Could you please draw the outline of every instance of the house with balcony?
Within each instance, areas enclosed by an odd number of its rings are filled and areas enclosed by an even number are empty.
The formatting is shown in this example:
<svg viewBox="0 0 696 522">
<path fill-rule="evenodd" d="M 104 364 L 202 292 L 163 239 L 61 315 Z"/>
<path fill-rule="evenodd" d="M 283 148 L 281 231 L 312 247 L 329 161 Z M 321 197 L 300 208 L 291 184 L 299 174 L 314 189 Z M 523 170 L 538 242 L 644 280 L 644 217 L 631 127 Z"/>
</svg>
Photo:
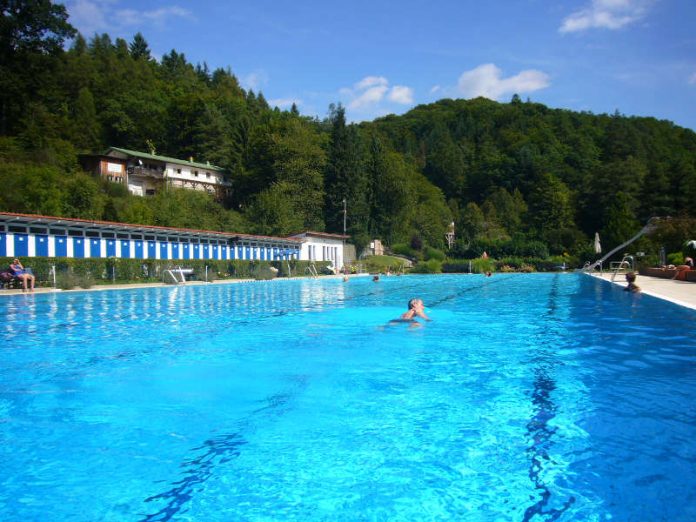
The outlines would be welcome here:
<svg viewBox="0 0 696 522">
<path fill-rule="evenodd" d="M 124 184 L 132 194 L 140 196 L 150 196 L 168 187 L 205 191 L 221 201 L 230 195 L 232 186 L 225 169 L 208 163 L 197 162 L 192 158 L 185 160 L 147 153 L 110 146 L 103 154 L 79 156 L 84 169 L 108 181 Z"/>
</svg>

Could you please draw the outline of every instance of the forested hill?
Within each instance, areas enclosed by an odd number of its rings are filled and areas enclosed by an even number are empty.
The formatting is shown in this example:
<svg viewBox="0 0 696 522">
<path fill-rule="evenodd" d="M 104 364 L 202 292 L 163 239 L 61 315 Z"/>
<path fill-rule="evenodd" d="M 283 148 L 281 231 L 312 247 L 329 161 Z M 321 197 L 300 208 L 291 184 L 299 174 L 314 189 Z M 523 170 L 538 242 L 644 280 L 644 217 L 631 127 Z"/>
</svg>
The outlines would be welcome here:
<svg viewBox="0 0 696 522">
<path fill-rule="evenodd" d="M 155 60 L 143 35 L 138 34 L 129 42 L 102 34 L 86 40 L 67 23 L 67 13 L 60 4 L 27 0 L 3 9 L 0 39 L 0 210 L 147 224 L 281 235 L 309 229 L 342 232 L 344 201 L 347 212 L 347 230 L 359 247 L 375 237 L 390 245 L 443 248 L 448 224 L 454 220 L 457 240 L 449 255 L 468 258 L 484 251 L 513 255 L 583 254 L 595 232 L 600 232 L 606 247 L 621 242 L 653 215 L 693 218 L 696 195 L 696 133 L 656 119 L 600 115 L 552 109 L 514 97 L 509 104 L 482 99 L 444 100 L 415 108 L 403 116 L 390 116 L 358 125 L 348 124 L 342 106 L 330 106 L 324 120 L 302 116 L 295 106 L 286 111 L 270 107 L 262 94 L 243 89 L 231 71 L 188 62 L 184 54 L 174 50 Z M 78 154 L 102 152 L 109 146 L 145 151 L 155 148 L 160 155 L 208 161 L 227 169 L 234 186 L 233 197 L 222 206 L 200 192 L 171 190 L 146 198 L 130 196 L 122 185 L 107 184 L 80 171 Z M 672 236 L 676 242 L 694 222 L 688 219 Z"/>
<path fill-rule="evenodd" d="M 470 100 L 445 100 L 417 107 L 403 116 L 389 116 L 362 126 L 382 136 L 386 146 L 410 159 L 427 178 L 444 192 L 457 223 L 477 237 L 493 241 L 521 232 L 545 241 L 555 252 L 567 249 L 600 231 L 610 246 L 624 241 L 652 216 L 694 216 L 696 197 L 696 132 L 657 119 L 583 113 L 549 108 L 514 96 L 510 103 L 498 103 L 482 98 Z"/>
</svg>

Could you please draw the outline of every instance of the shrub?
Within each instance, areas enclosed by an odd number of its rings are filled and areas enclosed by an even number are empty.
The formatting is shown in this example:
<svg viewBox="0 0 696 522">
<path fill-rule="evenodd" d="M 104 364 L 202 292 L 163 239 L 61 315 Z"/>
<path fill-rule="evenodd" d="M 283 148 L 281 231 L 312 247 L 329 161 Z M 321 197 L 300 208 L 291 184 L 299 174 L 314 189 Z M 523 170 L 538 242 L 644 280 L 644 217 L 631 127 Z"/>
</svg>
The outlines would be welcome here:
<svg viewBox="0 0 696 522">
<path fill-rule="evenodd" d="M 434 248 L 427 246 L 424 251 L 424 256 L 425 260 L 434 259 L 440 261 L 444 261 L 446 256 L 443 252 Z"/>
<path fill-rule="evenodd" d="M 71 290 L 79 286 L 80 281 L 79 280 L 72 271 L 68 270 L 66 271 L 57 272 L 56 277 L 56 283 L 57 287 L 63 290 Z"/>
<path fill-rule="evenodd" d="M 396 244 L 391 247 L 391 252 L 395 254 L 411 258 L 416 258 L 419 253 L 411 249 L 409 245 L 404 243 L 399 243 L 401 244 Z"/>
<path fill-rule="evenodd" d="M 412 272 L 417 273 L 424 273 L 428 274 L 441 273 L 442 271 L 442 265 L 440 261 L 433 259 L 421 262 L 418 262 L 412 270 Z"/>
<path fill-rule="evenodd" d="M 677 265 L 683 265 L 684 263 L 684 255 L 680 252 L 674 252 L 676 253 L 671 253 L 667 255 L 667 260 L 668 264 Z"/>
</svg>

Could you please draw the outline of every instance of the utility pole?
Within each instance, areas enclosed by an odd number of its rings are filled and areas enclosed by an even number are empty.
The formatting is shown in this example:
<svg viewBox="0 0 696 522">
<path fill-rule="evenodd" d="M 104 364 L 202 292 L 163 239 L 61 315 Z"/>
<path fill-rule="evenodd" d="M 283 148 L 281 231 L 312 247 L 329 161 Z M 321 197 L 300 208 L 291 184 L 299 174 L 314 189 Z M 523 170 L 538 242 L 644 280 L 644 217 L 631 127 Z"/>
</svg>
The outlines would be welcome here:
<svg viewBox="0 0 696 522">
<path fill-rule="evenodd" d="M 455 237 L 455 223 L 451 222 L 448 228 L 448 230 L 445 234 L 449 250 L 450 249 L 451 249 L 453 245 Z"/>
<path fill-rule="evenodd" d="M 342 202 L 343 204 L 343 235 L 346 235 L 346 224 L 347 208 L 346 204 L 347 204 L 346 198 L 343 198 Z"/>
</svg>

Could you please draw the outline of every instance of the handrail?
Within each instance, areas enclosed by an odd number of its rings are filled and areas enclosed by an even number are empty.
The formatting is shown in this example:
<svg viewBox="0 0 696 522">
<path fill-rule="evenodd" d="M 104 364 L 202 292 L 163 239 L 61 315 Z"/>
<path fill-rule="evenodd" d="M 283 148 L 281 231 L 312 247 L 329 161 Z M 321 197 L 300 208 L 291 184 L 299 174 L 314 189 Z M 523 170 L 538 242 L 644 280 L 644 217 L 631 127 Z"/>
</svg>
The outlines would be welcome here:
<svg viewBox="0 0 696 522">
<path fill-rule="evenodd" d="M 628 240 L 623 243 L 612 250 L 600 259 L 589 265 L 585 270 L 589 272 L 594 270 L 599 266 L 600 266 L 608 259 L 617 252 L 623 249 L 638 239 L 645 234 L 654 230 L 661 218 L 657 217 L 652 217 L 640 231 Z"/>
<path fill-rule="evenodd" d="M 634 263 L 635 260 L 633 255 L 625 255 L 622 259 L 613 269 L 613 273 L 611 279 L 612 283 L 614 281 L 616 276 L 624 267 L 626 264 L 633 272 L 635 268 Z M 630 259 L 630 264 L 629 262 Z"/>
</svg>

